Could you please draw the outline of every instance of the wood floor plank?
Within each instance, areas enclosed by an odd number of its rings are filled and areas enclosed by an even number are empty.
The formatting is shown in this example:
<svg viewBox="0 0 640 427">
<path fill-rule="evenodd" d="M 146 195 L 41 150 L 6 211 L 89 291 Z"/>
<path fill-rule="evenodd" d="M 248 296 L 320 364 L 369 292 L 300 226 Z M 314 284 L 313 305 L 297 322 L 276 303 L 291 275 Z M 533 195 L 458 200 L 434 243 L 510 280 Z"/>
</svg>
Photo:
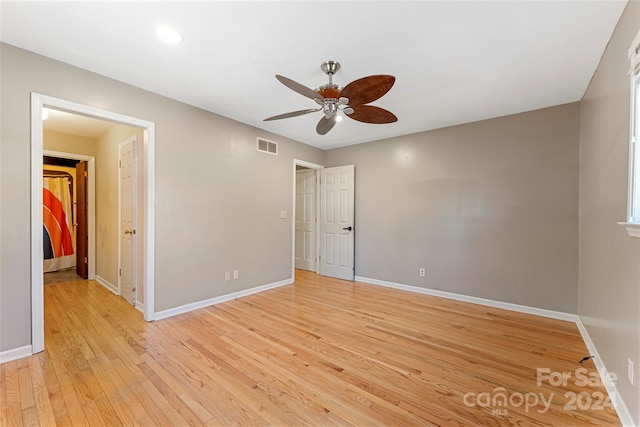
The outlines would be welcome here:
<svg viewBox="0 0 640 427">
<path fill-rule="evenodd" d="M 325 418 L 315 417 L 313 412 L 308 412 L 303 404 L 287 395 L 288 385 L 284 382 L 280 381 L 268 372 L 257 368 L 245 359 L 234 355 L 226 351 L 222 352 L 217 350 L 227 346 L 224 342 L 220 341 L 204 343 L 197 342 L 193 339 L 189 339 L 188 343 L 195 348 L 208 359 L 215 360 L 220 369 L 237 373 L 246 373 L 249 381 L 240 381 L 238 386 L 234 386 L 234 382 L 226 381 L 224 387 L 234 389 L 245 388 L 245 393 L 253 389 L 258 390 L 262 393 L 255 393 L 258 397 L 256 403 L 270 409 L 280 417 L 275 419 L 267 413 L 266 418 L 272 423 L 279 425 L 310 425 L 326 422 Z M 219 345 L 217 349 L 211 349 L 207 347 L 215 343 Z M 253 408 L 259 412 L 260 408 Z"/>
<path fill-rule="evenodd" d="M 569 408 L 569 396 L 606 400 L 606 390 L 599 384 L 577 384 L 577 369 L 599 380 L 592 361 L 577 363 L 588 352 L 574 323 L 370 285 L 328 278 L 297 270 L 295 283 L 148 324 L 138 310 L 93 281 L 77 281 L 45 286 L 45 353 L 0 365 L 0 427 L 25 425 L 58 426 L 102 426 L 125 425 L 158 426 L 208 425 L 341 426 L 504 426 L 508 425 L 615 426 L 621 425 L 611 405 Z M 566 384 L 551 384 L 548 378 L 537 384 L 538 369 L 571 375 Z M 547 399 L 526 407 L 525 399 Z"/>
<path fill-rule="evenodd" d="M 146 360 L 140 363 L 139 367 L 153 385 L 158 390 L 180 415 L 186 423 L 192 426 L 204 425 L 204 420 L 199 419 L 193 411 L 179 396 L 185 393 L 184 389 L 179 386 L 175 382 L 167 383 L 164 378 L 169 378 L 169 375 L 165 375 L 164 369 L 151 358 L 147 358 Z"/>
<path fill-rule="evenodd" d="M 106 399 L 112 407 L 116 417 L 121 425 L 139 425 L 136 419 L 133 415 L 130 409 L 132 403 L 130 400 L 131 394 L 126 392 L 128 388 L 124 387 L 117 389 L 113 384 L 112 379 L 115 375 L 109 362 L 105 363 L 97 359 L 91 359 L 89 363 L 98 383 L 102 389 Z"/>
<path fill-rule="evenodd" d="M 56 425 L 56 419 L 53 413 L 50 398 L 50 394 L 46 384 L 39 357 L 28 358 L 29 364 L 29 370 L 31 374 L 32 386 L 34 394 L 35 403 L 39 424 L 43 426 Z"/>
<path fill-rule="evenodd" d="M 224 379 L 218 375 L 209 376 L 193 365 L 191 358 L 184 358 L 180 360 L 175 357 L 175 352 L 154 350 L 150 353 L 154 357 L 147 361 L 154 367 L 154 371 L 167 382 L 177 386 L 181 396 L 190 393 L 198 396 L 199 404 L 205 408 L 220 422 L 224 424 L 236 422 L 254 424 L 266 424 L 265 420 L 251 412 L 238 396 L 230 393 L 224 386 Z M 201 397 L 212 395 L 219 396 L 214 402 Z M 191 350 L 189 354 L 193 357 L 197 357 Z"/>
<path fill-rule="evenodd" d="M 58 379 L 52 357 L 48 355 L 50 349 L 46 349 L 43 353 L 39 355 L 39 360 L 42 365 L 43 377 L 49 397 L 52 413 L 55 420 L 55 424 L 60 425 L 73 425 L 69 416 L 69 410 L 67 407 L 64 394 Z"/>
<path fill-rule="evenodd" d="M 6 404 L 7 424 L 10 426 L 20 426 L 24 425 L 22 412 L 22 408 L 20 388 L 20 381 L 18 375 L 18 366 L 16 361 L 12 361 L 4 364 L 5 372 Z"/>
<path fill-rule="evenodd" d="M 52 401 L 56 405 L 52 405 L 58 425 L 66 425 L 81 426 L 88 425 L 87 420 L 77 394 L 70 377 L 71 372 L 67 371 L 67 366 L 57 353 L 61 346 L 57 341 L 47 341 L 52 344 L 47 347 L 43 355 L 44 363 L 52 366 L 54 371 L 51 375 L 55 374 L 58 382 L 63 399 L 62 403 L 56 398 Z M 69 420 L 69 424 L 65 424 L 64 418 L 58 421 L 58 417 L 57 413 L 62 418 L 67 413 Z M 47 382 L 48 388 L 51 384 Z M 63 404 L 64 408 L 58 406 Z"/>
<path fill-rule="evenodd" d="M 56 424 L 59 425 L 84 426 L 88 426 L 89 424 L 88 420 L 76 394 L 76 392 L 70 379 L 67 374 L 62 374 L 59 378 L 60 388 L 64 398 L 69 420 L 68 425 L 63 418 L 58 423 L 58 418 L 56 418 Z"/>
<path fill-rule="evenodd" d="M 30 408 L 35 408 L 35 399 L 31 379 L 31 373 L 29 369 L 29 358 L 24 358 L 16 361 L 17 371 L 19 384 L 21 408 L 24 411 Z"/>
<path fill-rule="evenodd" d="M 152 417 L 152 413 L 149 413 L 144 405 L 139 400 L 135 388 L 133 384 L 136 380 L 131 377 L 128 373 L 122 376 L 121 371 L 126 369 L 119 359 L 111 362 L 111 371 L 109 372 L 108 379 L 111 384 L 110 386 L 118 393 L 123 402 L 126 402 L 128 409 L 135 418 L 135 423 L 139 425 L 147 425 Z"/>
<path fill-rule="evenodd" d="M 23 421 L 25 426 L 34 427 L 40 426 L 37 410 L 36 406 L 30 406 L 22 410 Z"/>
<path fill-rule="evenodd" d="M 6 396 L 6 387 L 5 368 L 5 364 L 0 364 L 0 427 L 6 427 L 8 424 L 8 416 L 7 412 L 8 412 Z"/>
<path fill-rule="evenodd" d="M 153 384 L 147 380 L 141 372 L 139 372 L 137 365 L 135 368 L 127 366 L 120 361 L 114 361 L 114 366 L 119 376 L 121 381 L 126 382 L 132 390 L 137 400 L 148 415 L 148 422 L 152 425 L 164 426 L 167 425 L 178 425 L 185 422 L 180 415 L 170 404 Z M 142 379 L 135 378 L 141 375 Z"/>
</svg>

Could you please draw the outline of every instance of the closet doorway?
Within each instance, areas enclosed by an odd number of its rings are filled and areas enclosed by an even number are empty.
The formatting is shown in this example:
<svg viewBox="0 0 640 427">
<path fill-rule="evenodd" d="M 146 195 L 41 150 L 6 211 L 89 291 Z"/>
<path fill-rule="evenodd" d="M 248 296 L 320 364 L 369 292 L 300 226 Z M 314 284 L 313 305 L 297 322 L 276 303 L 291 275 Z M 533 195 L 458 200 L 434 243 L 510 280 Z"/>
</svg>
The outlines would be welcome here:
<svg viewBox="0 0 640 427">
<path fill-rule="evenodd" d="M 319 251 L 318 232 L 318 221 L 319 191 L 318 175 L 323 166 L 294 158 L 293 167 L 293 202 L 294 210 L 293 231 L 292 278 L 295 278 L 295 269 L 299 269 L 311 271 L 318 273 L 318 255 Z"/>
<path fill-rule="evenodd" d="M 155 279 L 154 268 L 155 226 L 154 201 L 155 124 L 148 121 L 32 92 L 31 97 L 31 296 L 32 339 L 31 352 L 35 354 L 44 350 L 44 327 L 43 238 L 43 180 L 42 176 L 44 151 L 43 138 L 44 114 L 47 109 L 66 112 L 77 115 L 100 120 L 124 127 L 132 127 L 137 129 L 141 134 L 143 164 L 141 168 L 143 179 L 140 190 L 140 200 L 144 202 L 140 213 L 144 220 L 140 231 L 143 254 L 140 259 L 142 280 L 141 288 L 144 304 L 135 306 L 143 313 L 145 321 L 155 320 Z M 96 245 L 91 243 L 91 232 L 89 231 L 88 268 L 88 278 L 94 273 L 96 281 L 103 284 L 95 271 L 91 272 L 92 252 Z M 115 265 L 104 264 L 113 261 L 113 256 L 103 262 L 102 258 L 95 264 L 117 276 L 117 255 Z M 117 220 L 117 215 L 105 215 L 100 207 L 100 216 Z M 101 181 L 96 183 L 96 191 L 101 193 Z M 105 206 L 109 207 L 117 204 L 107 202 Z M 113 163 L 117 171 L 117 156 Z M 110 283 L 118 282 L 117 278 Z M 91 173 L 89 164 L 88 173 Z"/>
<path fill-rule="evenodd" d="M 316 231 L 317 227 L 317 175 L 316 170 L 301 166 L 297 166 L 296 171 L 295 222 L 295 254 L 294 258 L 295 268 L 309 271 L 316 272 L 316 266 L 317 252 L 316 247 L 317 235 Z"/>
</svg>

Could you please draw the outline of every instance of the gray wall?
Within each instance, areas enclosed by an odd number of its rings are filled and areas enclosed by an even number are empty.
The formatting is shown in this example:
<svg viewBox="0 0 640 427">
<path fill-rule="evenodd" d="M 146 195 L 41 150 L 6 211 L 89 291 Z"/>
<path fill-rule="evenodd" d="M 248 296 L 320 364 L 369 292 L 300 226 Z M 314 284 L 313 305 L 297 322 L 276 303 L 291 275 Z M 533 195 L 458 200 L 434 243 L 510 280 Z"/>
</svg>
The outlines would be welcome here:
<svg viewBox="0 0 640 427">
<path fill-rule="evenodd" d="M 356 275 L 371 278 L 570 313 L 577 313 L 579 103 L 556 107 L 328 151 L 325 157 L 325 165 L 355 164 L 356 170 Z M 419 267 L 426 267 L 426 278 L 418 276 Z"/>
<path fill-rule="evenodd" d="M 579 282 L 579 314 L 609 371 L 618 374 L 617 386 L 637 425 L 640 423 L 640 239 L 629 237 L 625 229 L 615 223 L 626 220 L 629 141 L 629 111 L 630 99 L 629 64 L 627 50 L 633 38 L 640 29 L 640 1 L 630 1 L 627 6 L 603 56 L 600 64 L 582 101 L 581 111 L 580 200 L 580 259 Z M 634 387 L 627 380 L 627 358 L 635 362 L 636 372 Z"/>
<path fill-rule="evenodd" d="M 280 219 L 280 210 L 293 210 L 293 157 L 320 164 L 323 152 L 314 148 L 142 90 L 5 44 L 1 44 L 0 83 L 2 90 L 0 120 L 1 159 L 0 206 L 2 225 L 0 232 L 0 352 L 31 344 L 30 281 L 30 92 L 36 92 L 146 120 L 156 122 L 156 245 L 155 249 L 156 311 L 162 310 L 289 278 L 291 274 L 292 240 L 291 214 L 286 220 Z M 280 142 L 280 156 L 256 152 L 257 135 Z M 240 279 L 224 282 L 224 271 L 240 269 Z"/>
</svg>

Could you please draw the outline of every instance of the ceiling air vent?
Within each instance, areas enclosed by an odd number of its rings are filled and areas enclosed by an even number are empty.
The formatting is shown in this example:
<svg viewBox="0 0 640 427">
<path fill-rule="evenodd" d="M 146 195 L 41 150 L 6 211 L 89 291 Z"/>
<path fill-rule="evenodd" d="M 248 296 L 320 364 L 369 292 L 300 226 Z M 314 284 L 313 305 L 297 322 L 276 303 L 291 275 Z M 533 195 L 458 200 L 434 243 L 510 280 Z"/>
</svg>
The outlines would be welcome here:
<svg viewBox="0 0 640 427">
<path fill-rule="evenodd" d="M 275 142 L 267 140 L 263 138 L 258 137 L 257 140 L 257 150 L 263 152 L 275 155 L 279 154 L 278 153 L 278 144 Z"/>
</svg>

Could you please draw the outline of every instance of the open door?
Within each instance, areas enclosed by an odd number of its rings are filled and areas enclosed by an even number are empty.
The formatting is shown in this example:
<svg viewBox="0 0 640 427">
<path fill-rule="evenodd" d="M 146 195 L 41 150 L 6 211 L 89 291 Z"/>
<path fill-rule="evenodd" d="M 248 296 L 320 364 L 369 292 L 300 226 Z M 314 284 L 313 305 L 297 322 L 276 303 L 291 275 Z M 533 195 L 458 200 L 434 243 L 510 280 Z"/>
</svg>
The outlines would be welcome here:
<svg viewBox="0 0 640 427">
<path fill-rule="evenodd" d="M 76 274 L 83 279 L 88 279 L 88 222 L 87 218 L 88 212 L 87 184 L 88 180 L 87 161 L 80 161 L 76 166 L 76 225 Z"/>
<path fill-rule="evenodd" d="M 320 259 L 319 274 L 326 276 L 349 280 L 354 280 L 354 236 L 355 230 L 354 217 L 354 197 L 355 169 L 354 165 L 321 169 L 320 200 Z"/>
<path fill-rule="evenodd" d="M 121 296 L 135 307 L 136 295 L 136 221 L 136 160 L 137 156 L 136 151 L 137 138 L 133 136 L 119 144 L 119 192 L 120 226 L 119 269 L 119 287 Z"/>
<path fill-rule="evenodd" d="M 296 171 L 295 226 L 295 268 L 316 272 L 316 214 L 317 210 L 316 205 L 316 171 L 312 169 L 305 169 Z"/>
</svg>

